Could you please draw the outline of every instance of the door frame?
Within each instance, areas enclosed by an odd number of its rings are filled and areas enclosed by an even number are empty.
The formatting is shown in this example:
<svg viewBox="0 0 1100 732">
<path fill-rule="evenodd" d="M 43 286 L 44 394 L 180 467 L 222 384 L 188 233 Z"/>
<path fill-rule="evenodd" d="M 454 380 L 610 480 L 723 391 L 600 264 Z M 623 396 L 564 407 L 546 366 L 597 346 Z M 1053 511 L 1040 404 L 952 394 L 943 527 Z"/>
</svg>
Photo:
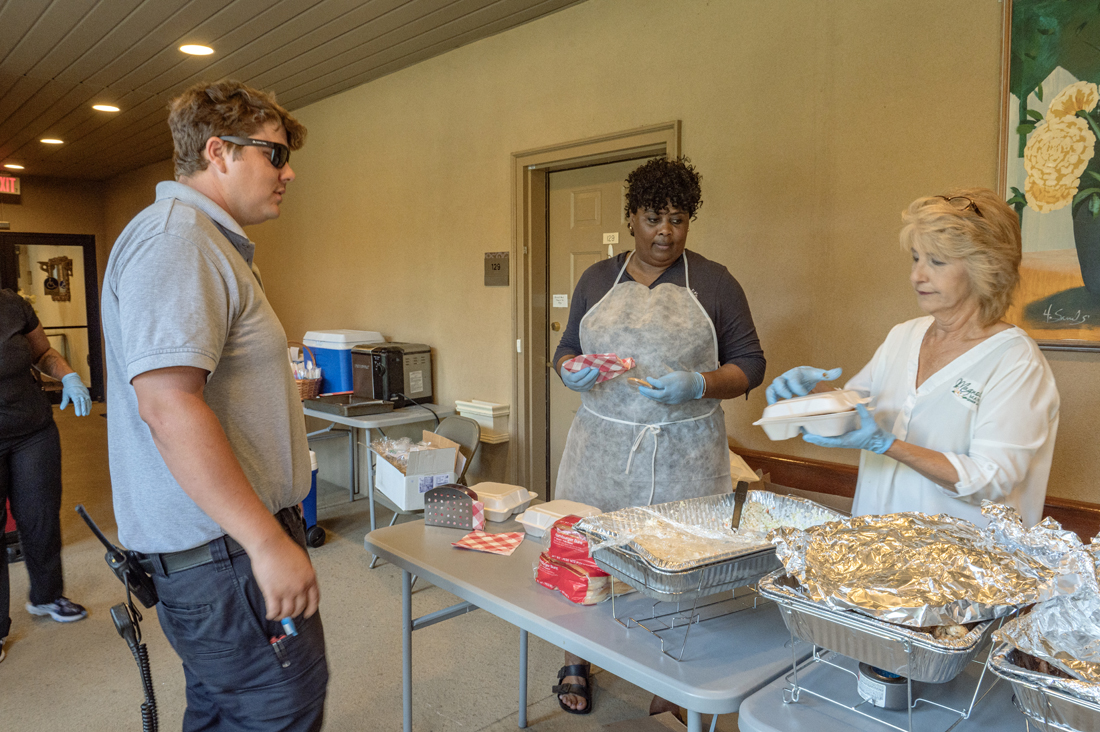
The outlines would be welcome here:
<svg viewBox="0 0 1100 732">
<path fill-rule="evenodd" d="M 81 247 L 83 252 L 86 323 L 88 334 L 88 361 L 91 383 L 88 387 L 92 401 L 103 402 L 105 395 L 103 344 L 101 327 L 98 273 L 95 236 L 83 234 L 60 234 L 0 231 L 0 242 L 6 242 L 14 245 L 25 244 L 49 244 Z"/>
<path fill-rule="evenodd" d="M 513 372 L 509 473 L 510 482 L 534 490 L 543 500 L 548 500 L 547 410 L 549 386 L 549 361 L 547 269 L 548 245 L 548 177 L 551 172 L 664 154 L 675 158 L 681 154 L 681 120 L 674 121 L 518 152 L 512 154 L 513 188 L 512 223 L 513 244 L 510 262 L 510 276 L 513 283 L 512 321 L 516 350 Z"/>
</svg>

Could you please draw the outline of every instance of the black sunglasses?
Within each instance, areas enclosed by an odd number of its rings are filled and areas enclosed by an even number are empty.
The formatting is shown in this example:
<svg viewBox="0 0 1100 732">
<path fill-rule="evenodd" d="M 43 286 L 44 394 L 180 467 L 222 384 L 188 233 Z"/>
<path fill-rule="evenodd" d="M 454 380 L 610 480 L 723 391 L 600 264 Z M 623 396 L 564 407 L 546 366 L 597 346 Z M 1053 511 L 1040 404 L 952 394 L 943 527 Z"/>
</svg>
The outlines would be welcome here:
<svg viewBox="0 0 1100 732">
<path fill-rule="evenodd" d="M 218 139 L 238 145 L 245 146 L 257 146 L 269 149 L 268 158 L 274 167 L 280 169 L 284 167 L 289 160 L 290 154 L 289 148 L 283 144 L 259 139 L 234 136 L 219 136 Z"/>
</svg>

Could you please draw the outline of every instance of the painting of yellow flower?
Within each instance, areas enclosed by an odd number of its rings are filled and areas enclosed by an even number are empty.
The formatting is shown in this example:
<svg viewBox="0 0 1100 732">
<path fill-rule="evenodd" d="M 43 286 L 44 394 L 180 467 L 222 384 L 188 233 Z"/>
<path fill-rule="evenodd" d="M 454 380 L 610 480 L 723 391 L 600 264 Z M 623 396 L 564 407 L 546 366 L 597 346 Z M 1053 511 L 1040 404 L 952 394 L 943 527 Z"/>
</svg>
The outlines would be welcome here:
<svg viewBox="0 0 1100 732">
<path fill-rule="evenodd" d="M 1006 0 L 1006 28 L 1009 32 L 1002 115 L 1004 127 L 1003 193 L 1019 217 L 1022 245 L 1019 286 L 1005 319 L 1023 328 L 1045 348 L 1084 350 L 1100 349 L 1100 155 L 1096 155 L 1100 137 L 1100 16 L 1096 3 L 1071 0 Z"/>
</svg>

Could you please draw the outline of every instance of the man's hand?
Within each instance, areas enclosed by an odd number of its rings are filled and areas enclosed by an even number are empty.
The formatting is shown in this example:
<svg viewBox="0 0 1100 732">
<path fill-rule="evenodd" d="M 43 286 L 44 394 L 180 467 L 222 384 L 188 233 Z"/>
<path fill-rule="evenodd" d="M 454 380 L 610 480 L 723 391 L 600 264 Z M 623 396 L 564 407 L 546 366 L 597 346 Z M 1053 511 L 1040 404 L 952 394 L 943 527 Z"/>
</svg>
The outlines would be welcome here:
<svg viewBox="0 0 1100 732">
<path fill-rule="evenodd" d="M 270 620 L 301 616 L 310 617 L 317 611 L 320 595 L 316 575 L 306 553 L 284 533 L 281 537 L 249 554 L 254 575 L 264 598 L 267 609 L 266 617 Z"/>
</svg>

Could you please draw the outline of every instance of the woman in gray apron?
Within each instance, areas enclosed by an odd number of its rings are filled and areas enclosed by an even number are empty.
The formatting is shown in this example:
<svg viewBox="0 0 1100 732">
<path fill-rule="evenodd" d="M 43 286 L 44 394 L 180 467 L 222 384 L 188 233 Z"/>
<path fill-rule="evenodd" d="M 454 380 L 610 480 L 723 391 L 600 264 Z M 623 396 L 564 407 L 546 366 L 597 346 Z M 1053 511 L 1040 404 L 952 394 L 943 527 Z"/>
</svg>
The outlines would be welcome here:
<svg viewBox="0 0 1100 732">
<path fill-rule="evenodd" d="M 732 489 L 722 400 L 740 396 L 762 382 L 765 363 L 742 290 L 725 267 L 685 250 L 688 227 L 701 202 L 699 176 L 687 161 L 654 158 L 628 176 L 627 210 L 635 251 L 597 264 L 584 273 L 574 293 L 569 323 L 555 356 L 555 365 L 566 386 L 581 393 L 582 405 L 570 429 L 559 469 L 554 498 L 580 501 L 606 511 L 728 492 Z M 592 707 L 587 663 L 568 653 L 555 688 L 561 707 L 571 713 L 587 713 Z M 561 365 L 579 354 L 613 353 L 634 359 L 636 367 L 623 376 L 597 384 L 598 371 L 591 367 L 572 374 Z M 651 714 L 675 707 L 655 698 Z M 650 388 L 630 384 L 627 376 L 646 380 Z"/>
</svg>

